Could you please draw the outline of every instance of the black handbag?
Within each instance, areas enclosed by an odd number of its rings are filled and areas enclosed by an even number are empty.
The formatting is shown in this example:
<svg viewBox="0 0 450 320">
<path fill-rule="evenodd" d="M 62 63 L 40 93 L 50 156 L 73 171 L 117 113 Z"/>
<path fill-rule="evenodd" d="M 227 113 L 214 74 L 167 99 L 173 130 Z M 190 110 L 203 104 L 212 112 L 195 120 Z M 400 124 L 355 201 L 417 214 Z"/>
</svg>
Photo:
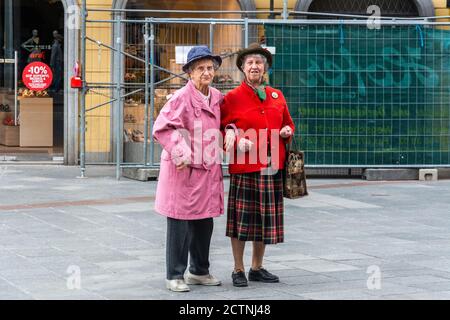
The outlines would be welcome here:
<svg viewBox="0 0 450 320">
<path fill-rule="evenodd" d="M 307 189 L 306 178 L 304 167 L 304 151 L 291 150 L 291 142 L 286 149 L 286 154 L 284 174 L 283 185 L 283 193 L 284 197 L 291 199 L 302 197 L 308 195 Z"/>
</svg>

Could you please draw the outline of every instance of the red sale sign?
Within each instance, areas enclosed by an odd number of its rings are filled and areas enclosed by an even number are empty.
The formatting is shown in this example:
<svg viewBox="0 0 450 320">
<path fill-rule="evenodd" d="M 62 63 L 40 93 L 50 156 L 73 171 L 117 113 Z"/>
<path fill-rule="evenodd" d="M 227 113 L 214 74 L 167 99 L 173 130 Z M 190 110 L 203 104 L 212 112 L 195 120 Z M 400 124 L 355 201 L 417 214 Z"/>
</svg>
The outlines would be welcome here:
<svg viewBox="0 0 450 320">
<path fill-rule="evenodd" d="M 53 75 L 50 67 L 44 63 L 40 62 L 32 62 L 25 67 L 22 74 L 22 79 L 25 86 L 30 90 L 39 91 L 47 89 L 52 83 Z"/>
</svg>

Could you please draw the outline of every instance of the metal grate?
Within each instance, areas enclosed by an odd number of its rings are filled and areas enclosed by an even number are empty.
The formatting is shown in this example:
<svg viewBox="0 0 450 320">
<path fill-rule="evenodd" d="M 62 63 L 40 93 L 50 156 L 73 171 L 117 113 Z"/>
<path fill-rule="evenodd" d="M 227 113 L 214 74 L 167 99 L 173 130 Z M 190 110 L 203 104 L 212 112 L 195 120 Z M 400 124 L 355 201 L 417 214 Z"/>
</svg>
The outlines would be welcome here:
<svg viewBox="0 0 450 320">
<path fill-rule="evenodd" d="M 315 168 L 305 167 L 305 171 L 307 178 L 317 177 L 325 177 L 330 178 L 334 177 L 343 178 L 358 178 L 362 177 L 363 173 L 363 169 L 359 168 Z"/>
<path fill-rule="evenodd" d="M 408 17 L 418 17 L 419 15 L 417 7 L 412 0 L 314 0 L 310 6 L 308 11 L 313 12 L 348 14 L 360 14 L 367 15 L 367 8 L 372 5 L 377 5 L 381 10 L 381 15 L 385 16 Z M 323 19 L 323 16 L 311 16 L 312 19 Z"/>
</svg>

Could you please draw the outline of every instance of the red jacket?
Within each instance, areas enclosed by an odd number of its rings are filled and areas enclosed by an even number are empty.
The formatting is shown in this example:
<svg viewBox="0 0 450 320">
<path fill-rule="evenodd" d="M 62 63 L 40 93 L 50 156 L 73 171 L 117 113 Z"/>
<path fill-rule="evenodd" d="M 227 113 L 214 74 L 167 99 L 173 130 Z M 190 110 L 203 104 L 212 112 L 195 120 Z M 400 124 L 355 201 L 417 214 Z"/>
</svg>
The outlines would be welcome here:
<svg viewBox="0 0 450 320">
<path fill-rule="evenodd" d="M 266 85 L 266 100 L 262 102 L 251 87 L 244 81 L 240 86 L 232 90 L 225 97 L 221 109 L 221 129 L 223 130 L 228 125 L 234 124 L 239 130 L 238 138 L 233 151 L 230 156 L 229 165 L 229 170 L 230 174 L 256 172 L 268 167 L 268 150 L 270 147 L 271 163 L 273 169 L 284 169 L 286 144 L 291 138 L 285 139 L 280 137 L 279 132 L 284 126 L 289 125 L 294 132 L 295 127 L 289 112 L 287 104 L 283 95 L 280 91 Z M 246 138 L 254 143 L 252 149 L 247 152 L 242 152 L 236 147 L 241 138 Z"/>
</svg>

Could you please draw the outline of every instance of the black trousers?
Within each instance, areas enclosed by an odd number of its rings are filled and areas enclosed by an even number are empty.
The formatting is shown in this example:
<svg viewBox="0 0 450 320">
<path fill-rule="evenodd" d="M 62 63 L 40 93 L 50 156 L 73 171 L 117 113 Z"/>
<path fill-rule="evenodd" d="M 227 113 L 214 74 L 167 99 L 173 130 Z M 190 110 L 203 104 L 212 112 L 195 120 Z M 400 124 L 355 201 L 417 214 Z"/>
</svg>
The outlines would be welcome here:
<svg viewBox="0 0 450 320">
<path fill-rule="evenodd" d="M 197 275 L 205 275 L 209 274 L 209 255 L 210 243 L 213 230 L 213 218 L 209 218 L 200 220 L 179 220 L 167 217 L 166 264 L 166 277 L 168 280 L 179 279 L 183 279 L 185 271 L 187 267 L 189 253 L 190 257 L 190 265 L 189 269 L 190 273 Z"/>
</svg>

